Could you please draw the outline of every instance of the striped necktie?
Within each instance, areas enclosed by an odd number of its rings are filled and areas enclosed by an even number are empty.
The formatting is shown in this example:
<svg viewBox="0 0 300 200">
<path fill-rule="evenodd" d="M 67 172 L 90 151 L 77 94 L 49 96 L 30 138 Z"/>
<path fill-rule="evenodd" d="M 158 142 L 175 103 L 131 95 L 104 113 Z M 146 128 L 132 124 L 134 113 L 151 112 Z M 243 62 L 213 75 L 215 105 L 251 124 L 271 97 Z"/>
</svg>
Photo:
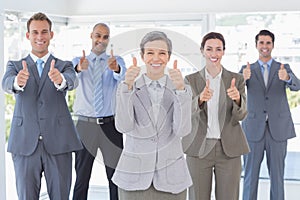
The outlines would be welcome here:
<svg viewBox="0 0 300 200">
<path fill-rule="evenodd" d="M 103 61 L 102 59 L 97 57 L 94 63 L 93 77 L 94 89 L 94 106 L 97 118 L 98 117 L 100 117 L 101 110 L 103 109 L 103 88 L 102 79 L 102 75 L 104 71 Z"/>
</svg>

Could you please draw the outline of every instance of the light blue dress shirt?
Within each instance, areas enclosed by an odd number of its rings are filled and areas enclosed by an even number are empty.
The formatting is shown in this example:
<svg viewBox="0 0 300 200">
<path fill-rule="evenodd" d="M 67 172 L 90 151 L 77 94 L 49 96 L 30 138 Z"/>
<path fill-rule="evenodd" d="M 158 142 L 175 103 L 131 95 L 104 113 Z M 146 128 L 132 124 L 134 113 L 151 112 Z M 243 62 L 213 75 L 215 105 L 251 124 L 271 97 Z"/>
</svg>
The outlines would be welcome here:
<svg viewBox="0 0 300 200">
<path fill-rule="evenodd" d="M 76 115 L 91 117 L 103 117 L 110 116 L 115 114 L 115 98 L 117 86 L 121 80 L 123 80 L 125 76 L 126 69 L 124 60 L 120 56 L 116 56 L 117 63 L 120 67 L 120 73 L 116 73 L 109 69 L 108 64 L 109 54 L 108 56 L 105 52 L 98 56 L 104 60 L 104 66 L 105 70 L 102 76 L 103 85 L 104 105 L 102 110 L 100 116 L 96 115 L 94 107 L 94 100 L 93 95 L 94 97 L 93 87 L 94 89 L 93 80 L 93 73 L 94 63 L 97 56 L 92 51 L 86 58 L 89 62 L 88 70 L 84 70 L 77 74 L 79 81 L 79 85 L 76 90 L 76 95 L 73 108 L 75 116 Z M 80 57 L 75 57 L 72 61 L 74 67 L 79 63 Z"/>
<path fill-rule="evenodd" d="M 258 64 L 259 63 L 262 75 L 264 74 L 264 68 L 263 65 L 265 63 L 260 60 L 258 60 Z M 271 59 L 266 63 L 268 66 L 268 70 L 270 73 L 270 70 L 273 59 Z"/>
</svg>

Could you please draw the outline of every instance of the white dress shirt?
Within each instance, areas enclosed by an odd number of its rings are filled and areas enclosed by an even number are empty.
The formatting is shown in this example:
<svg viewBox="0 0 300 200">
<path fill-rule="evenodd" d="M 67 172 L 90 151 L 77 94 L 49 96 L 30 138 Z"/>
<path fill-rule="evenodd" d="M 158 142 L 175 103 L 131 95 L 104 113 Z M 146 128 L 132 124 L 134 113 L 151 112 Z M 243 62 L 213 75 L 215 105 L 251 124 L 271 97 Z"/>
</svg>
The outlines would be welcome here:
<svg viewBox="0 0 300 200">
<path fill-rule="evenodd" d="M 208 118 L 207 134 L 206 136 L 207 138 L 216 139 L 220 139 L 221 135 L 221 133 L 219 123 L 219 102 L 220 86 L 222 78 L 221 79 L 222 74 L 222 70 L 216 77 L 213 78 L 208 72 L 206 68 L 205 70 L 205 75 L 207 80 L 209 80 L 209 88 L 213 90 L 213 94 L 211 99 L 207 102 Z"/>
<path fill-rule="evenodd" d="M 158 80 L 154 81 L 149 78 L 144 74 L 143 75 L 144 79 L 147 86 L 147 87 L 152 104 L 152 107 L 155 119 L 155 124 L 157 121 L 160 108 L 160 103 L 162 100 L 165 88 L 166 80 L 166 75 L 165 75 L 161 78 Z"/>
</svg>

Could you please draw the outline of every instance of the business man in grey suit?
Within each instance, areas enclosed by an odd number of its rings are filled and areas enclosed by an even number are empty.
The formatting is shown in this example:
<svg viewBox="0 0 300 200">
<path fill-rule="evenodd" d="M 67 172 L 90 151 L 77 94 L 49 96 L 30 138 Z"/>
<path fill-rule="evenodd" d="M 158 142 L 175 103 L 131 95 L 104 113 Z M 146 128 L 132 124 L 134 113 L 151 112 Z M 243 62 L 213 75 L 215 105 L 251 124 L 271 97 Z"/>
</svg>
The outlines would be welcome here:
<svg viewBox="0 0 300 200">
<path fill-rule="evenodd" d="M 267 30 L 262 30 L 255 36 L 256 47 L 259 53 L 259 58 L 257 62 L 243 66 L 240 71 L 243 75 L 246 81 L 247 91 L 247 100 L 248 114 L 247 118 L 243 121 L 242 126 L 246 134 L 250 146 L 251 152 L 244 157 L 244 185 L 243 200 L 256 200 L 258 185 L 260 166 L 264 156 L 264 152 L 266 152 L 267 165 L 269 172 L 271 185 L 270 196 L 271 200 L 284 200 L 284 168 L 287 149 L 287 140 L 296 136 L 286 94 L 286 87 L 293 91 L 298 91 L 300 88 L 300 80 L 294 74 L 288 64 L 283 64 L 276 61 L 272 58 L 271 53 L 274 47 L 274 34 Z"/>
<path fill-rule="evenodd" d="M 215 196 L 217 200 L 238 200 L 239 196 L 239 186 L 241 171 L 241 155 L 248 153 L 249 149 L 246 139 L 239 122 L 247 115 L 246 106 L 245 86 L 243 78 L 240 74 L 231 72 L 227 70 L 222 66 L 221 61 L 225 51 L 225 41 L 221 33 L 211 32 L 204 36 L 201 45 L 201 50 L 206 62 L 206 66 L 200 71 L 186 76 L 186 82 L 191 86 L 193 93 L 192 118 L 192 131 L 190 135 L 184 137 L 183 142 L 189 168 L 192 178 L 193 184 L 189 189 L 189 200 L 207 200 L 211 199 L 212 178 L 213 172 L 215 176 Z"/>
<path fill-rule="evenodd" d="M 141 50 L 141 58 L 146 63 L 147 72 L 143 74 L 135 81 L 140 72 L 140 66 L 138 68 L 135 57 L 133 60 L 133 65 L 128 68 L 125 77 L 125 81 L 118 86 L 117 94 L 116 119 L 115 123 L 118 130 L 126 135 L 126 140 L 123 151 L 112 180 L 119 188 L 119 200 L 186 200 L 187 188 L 192 185 L 192 182 L 184 156 L 181 141 L 181 137 L 190 133 L 191 125 L 191 94 L 190 87 L 184 84 L 184 80 L 177 66 L 177 61 L 174 61 L 174 69 L 169 69 L 169 76 L 165 75 L 164 72 L 172 52 L 172 43 L 165 33 L 158 31 L 153 31 L 146 34 L 143 38 L 140 44 Z"/>
<path fill-rule="evenodd" d="M 41 177 L 43 172 L 46 179 L 49 196 L 51 200 L 68 200 L 71 185 L 72 171 L 72 151 L 81 149 L 82 147 L 78 137 L 65 99 L 66 91 L 74 89 L 77 85 L 76 75 L 71 62 L 66 62 L 58 59 L 49 53 L 48 48 L 50 41 L 53 36 L 50 19 L 44 13 L 36 13 L 28 20 L 26 38 L 31 41 L 32 50 L 28 56 L 19 61 L 9 61 L 2 82 L 2 87 L 6 92 L 15 94 L 16 101 L 8 144 L 8 151 L 12 153 L 12 158 L 14 163 L 17 191 L 20 200 L 38 200 L 41 186 Z M 40 74 L 38 68 L 41 67 Z"/>
</svg>

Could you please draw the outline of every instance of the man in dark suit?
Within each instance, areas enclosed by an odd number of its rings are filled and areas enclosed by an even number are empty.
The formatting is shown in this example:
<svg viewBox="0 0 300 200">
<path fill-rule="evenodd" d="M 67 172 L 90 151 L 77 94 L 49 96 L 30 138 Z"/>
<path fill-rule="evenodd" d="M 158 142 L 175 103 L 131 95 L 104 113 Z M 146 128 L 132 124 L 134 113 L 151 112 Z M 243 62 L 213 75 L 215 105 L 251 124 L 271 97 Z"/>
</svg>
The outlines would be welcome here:
<svg viewBox="0 0 300 200">
<path fill-rule="evenodd" d="M 300 88 L 300 80 L 294 74 L 288 64 L 283 64 L 276 61 L 272 58 L 271 53 L 274 47 L 274 34 L 267 30 L 262 30 L 255 36 L 256 47 L 259 53 L 259 57 L 258 61 L 250 65 L 249 63 L 240 70 L 246 80 L 247 92 L 247 106 L 248 114 L 246 118 L 242 123 L 251 151 L 250 153 L 244 156 L 244 183 L 243 200 L 256 200 L 258 185 L 260 166 L 264 156 L 264 152 L 266 152 L 267 165 L 269 172 L 271 185 L 270 196 L 271 200 L 284 200 L 284 171 L 285 159 L 287 151 L 287 140 L 296 136 L 293 122 L 291 116 L 286 93 L 286 87 L 293 91 L 298 91 Z"/>
<path fill-rule="evenodd" d="M 69 194 L 71 185 L 72 171 L 72 151 L 81 149 L 82 147 L 75 128 L 65 99 L 66 91 L 73 89 L 79 84 L 71 62 L 67 62 L 56 58 L 48 52 L 48 47 L 53 35 L 51 28 L 52 23 L 48 17 L 42 13 L 36 13 L 28 20 L 26 38 L 31 42 L 32 50 L 28 56 L 19 61 L 9 61 L 2 82 L 2 87 L 6 92 L 15 94 L 16 102 L 11 127 L 10 136 L 8 142 L 8 151 L 12 153 L 12 157 L 14 164 L 17 190 L 19 199 L 26 200 L 35 200 L 39 199 L 41 183 L 41 176 L 43 172 L 46 178 L 47 188 L 50 199 L 56 200 L 69 199 Z"/>
</svg>

